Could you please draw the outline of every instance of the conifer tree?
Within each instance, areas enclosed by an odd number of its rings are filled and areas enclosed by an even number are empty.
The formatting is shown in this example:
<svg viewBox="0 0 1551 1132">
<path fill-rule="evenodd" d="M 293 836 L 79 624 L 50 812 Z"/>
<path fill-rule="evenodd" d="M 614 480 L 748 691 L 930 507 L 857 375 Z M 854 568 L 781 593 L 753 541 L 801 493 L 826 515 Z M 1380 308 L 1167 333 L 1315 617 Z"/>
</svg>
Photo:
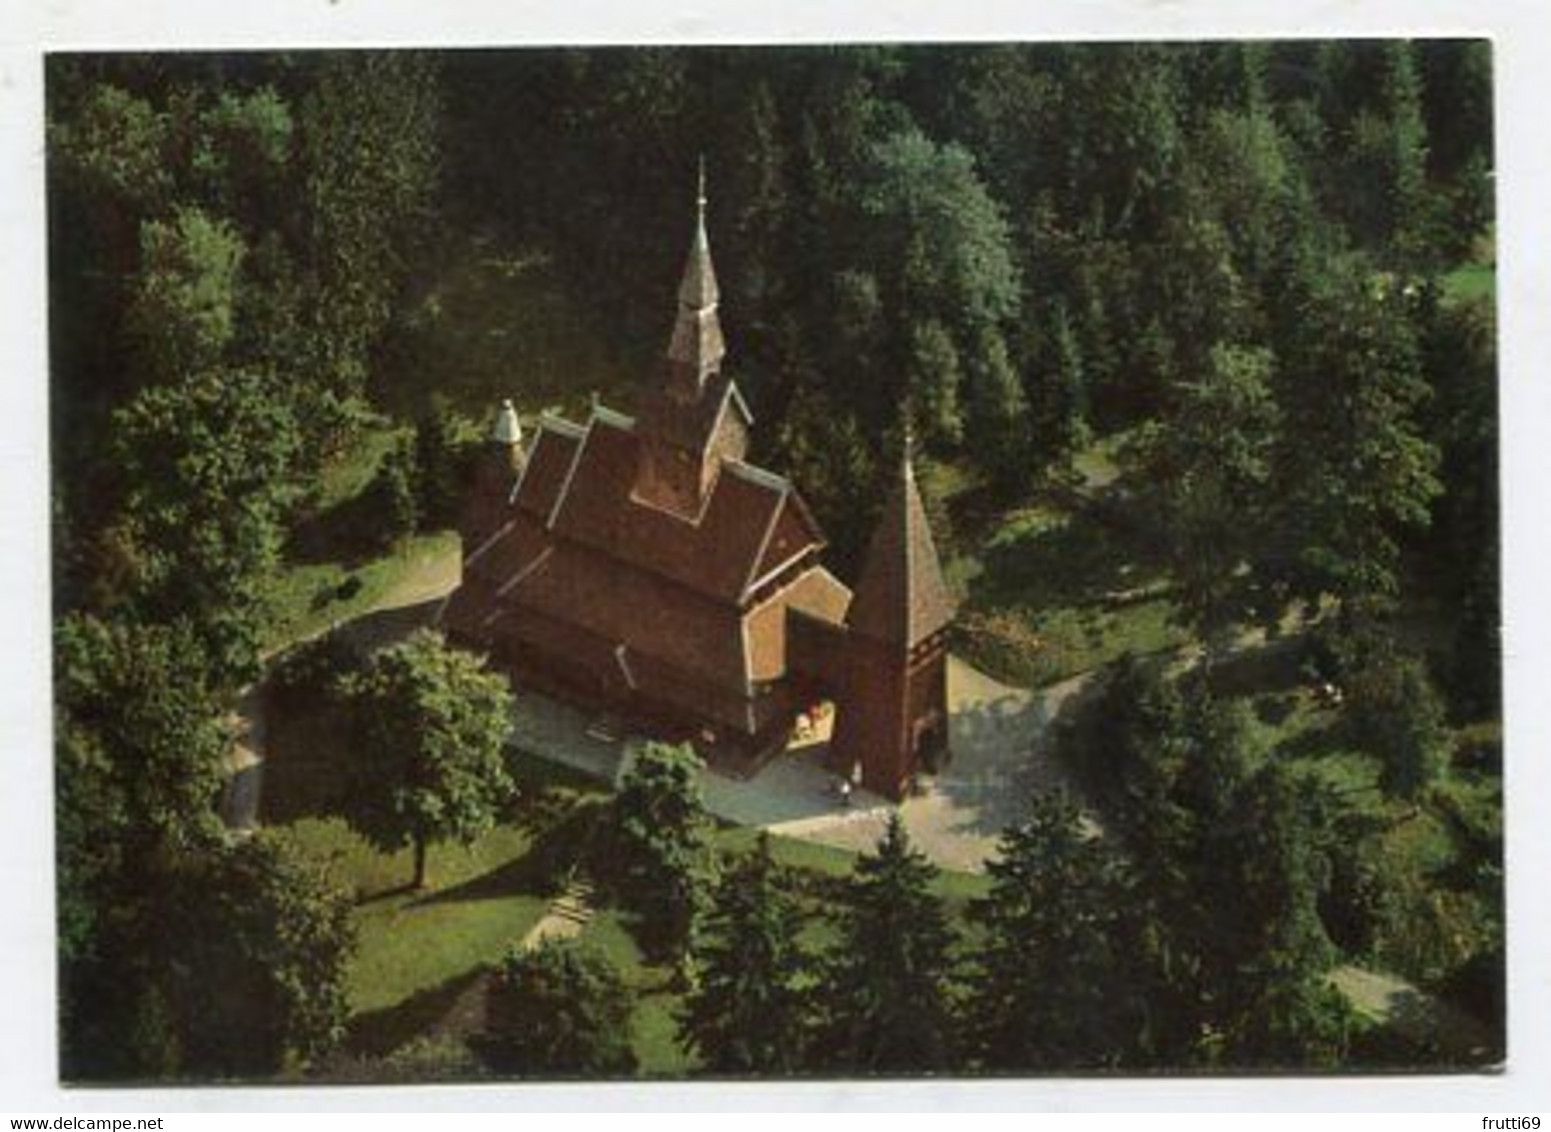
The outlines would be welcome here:
<svg viewBox="0 0 1551 1132">
<path fill-rule="evenodd" d="M 984 940 L 975 951 L 967 1010 L 971 1044 L 979 1067 L 992 1071 L 1023 1072 L 1119 1066 L 1136 1039 L 1141 1018 L 1132 955 L 1127 953 L 1121 916 L 1124 894 L 1118 863 L 1104 842 L 1084 831 L 1079 810 L 1062 794 L 1036 798 L 1027 820 L 1004 831 L 998 857 L 987 863 L 992 892 L 973 906 L 971 915 L 984 927 Z"/>
<path fill-rule="evenodd" d="M 753 852 L 723 876 L 706 916 L 705 925 L 693 953 L 698 982 L 686 1000 L 681 1022 L 681 1041 L 698 1054 L 703 1067 L 710 1073 L 733 1075 L 787 1075 L 802 1067 L 807 1027 L 808 956 L 799 944 L 800 920 L 792 897 L 781 887 L 770 852 L 768 835 L 762 833 Z"/>
<path fill-rule="evenodd" d="M 630 1021 L 633 1003 L 630 990 L 606 958 L 573 941 L 544 940 L 530 950 L 513 952 L 505 959 L 487 993 L 487 1029 L 481 1044 L 486 1058 L 496 1070 L 518 1076 L 555 1077 L 625 1076 L 635 1068 L 635 1056 L 630 1043 Z"/>
<path fill-rule="evenodd" d="M 901 820 L 894 814 L 875 852 L 860 857 L 842 898 L 838 942 L 830 953 L 818 992 L 822 1031 L 814 1050 L 814 1066 L 832 1072 L 867 1074 L 932 1073 L 952 1069 L 954 1054 L 949 982 L 953 975 L 952 934 L 939 901 L 929 889 L 936 870 L 911 845 Z"/>
</svg>

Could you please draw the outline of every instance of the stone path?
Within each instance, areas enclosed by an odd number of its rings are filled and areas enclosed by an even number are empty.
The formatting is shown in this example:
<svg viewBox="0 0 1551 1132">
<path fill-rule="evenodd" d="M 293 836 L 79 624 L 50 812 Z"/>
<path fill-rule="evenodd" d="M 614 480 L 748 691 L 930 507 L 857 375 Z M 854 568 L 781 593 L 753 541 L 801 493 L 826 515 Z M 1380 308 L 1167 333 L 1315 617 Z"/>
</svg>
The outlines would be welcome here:
<svg viewBox="0 0 1551 1132">
<path fill-rule="evenodd" d="M 577 880 L 568 885 L 564 892 L 552 902 L 545 914 L 523 937 L 520 946 L 529 949 L 548 939 L 568 939 L 579 935 L 593 916 L 592 900 L 594 895 L 593 885 L 584 880 Z"/>
<path fill-rule="evenodd" d="M 267 722 L 263 702 L 263 683 L 243 688 L 236 707 L 225 721 L 234 738 L 226 757 L 228 777 L 223 790 L 220 811 L 225 827 L 237 835 L 250 835 L 257 827 L 262 784 L 263 758 Z"/>
</svg>

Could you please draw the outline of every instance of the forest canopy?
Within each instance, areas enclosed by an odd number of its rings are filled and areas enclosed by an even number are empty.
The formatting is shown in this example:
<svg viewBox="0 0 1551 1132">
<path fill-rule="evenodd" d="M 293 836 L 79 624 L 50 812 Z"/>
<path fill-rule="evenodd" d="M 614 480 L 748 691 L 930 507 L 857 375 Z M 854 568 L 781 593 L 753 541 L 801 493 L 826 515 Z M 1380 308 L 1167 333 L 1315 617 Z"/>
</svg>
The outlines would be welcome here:
<svg viewBox="0 0 1551 1132">
<path fill-rule="evenodd" d="M 1208 651 L 1252 627 L 1273 633 L 1322 618 L 1319 666 L 1350 686 L 1352 733 L 1383 759 L 1383 794 L 1420 807 L 1444 760 L 1445 726 L 1493 720 L 1500 710 L 1492 57 L 1486 40 L 1240 42 L 50 55 L 46 89 L 62 991 L 67 1072 L 86 1077 L 265 1071 L 325 1048 L 344 1026 L 345 899 L 280 847 L 229 848 L 213 820 L 227 740 L 216 721 L 307 616 L 327 624 L 333 590 L 296 618 L 281 572 L 341 566 L 358 589 L 371 561 L 454 525 L 472 442 L 507 396 L 527 419 L 550 407 L 583 412 L 593 396 L 625 410 L 662 363 L 703 160 L 728 361 L 755 415 L 753 458 L 798 482 L 823 527 L 837 574 L 853 575 L 904 434 L 914 435 L 926 508 L 954 581 L 1032 501 L 1082 502 L 1099 528 L 1124 522 L 1165 562 L 1171 620 Z M 268 955 L 278 982 L 250 988 L 279 1018 L 253 1066 L 176 1009 L 169 963 L 242 964 Z M 238 932 L 218 956 L 193 956 L 159 924 L 194 921 L 194 883 L 226 884 Z M 1096 501 L 1081 493 L 1100 449 L 1117 486 Z M 1065 845 L 1069 815 L 1049 813 L 1039 836 Z M 1102 550 L 1102 536 L 1068 550 L 1083 568 Z M 320 552 L 317 530 L 331 522 L 350 536 Z M 1268 775 L 1254 787 L 1281 806 L 1285 783 Z M 1104 608 L 1136 595 L 1117 581 Z"/>
</svg>

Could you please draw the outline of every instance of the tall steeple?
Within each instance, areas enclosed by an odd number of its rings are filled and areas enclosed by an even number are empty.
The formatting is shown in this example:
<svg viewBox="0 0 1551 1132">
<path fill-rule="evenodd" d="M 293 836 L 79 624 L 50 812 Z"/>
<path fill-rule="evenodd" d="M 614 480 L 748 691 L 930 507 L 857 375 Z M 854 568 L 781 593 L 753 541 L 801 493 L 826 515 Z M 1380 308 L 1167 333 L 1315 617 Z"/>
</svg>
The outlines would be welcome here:
<svg viewBox="0 0 1551 1132">
<path fill-rule="evenodd" d="M 853 632 L 909 650 L 949 624 L 955 606 L 946 586 L 913 469 L 911 438 L 907 430 L 899 475 L 875 530 L 856 590 L 848 621 Z"/>
<path fill-rule="evenodd" d="M 725 344 L 717 312 L 719 293 L 709 247 L 706 224 L 705 170 L 702 157 L 699 169 L 697 199 L 697 225 L 678 292 L 678 311 L 667 354 L 671 371 L 670 378 L 682 394 L 697 396 L 711 376 L 718 372 L 725 352 Z"/>
</svg>

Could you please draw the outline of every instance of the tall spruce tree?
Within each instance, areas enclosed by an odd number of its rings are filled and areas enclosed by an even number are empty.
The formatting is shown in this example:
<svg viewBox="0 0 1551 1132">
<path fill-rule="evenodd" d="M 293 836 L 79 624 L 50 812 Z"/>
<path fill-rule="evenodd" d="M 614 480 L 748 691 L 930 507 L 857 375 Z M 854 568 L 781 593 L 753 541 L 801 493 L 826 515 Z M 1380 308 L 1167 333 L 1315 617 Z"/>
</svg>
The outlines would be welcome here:
<svg viewBox="0 0 1551 1132">
<path fill-rule="evenodd" d="M 1352 258 L 1323 264 L 1304 258 L 1294 266 L 1292 282 L 1279 302 L 1274 337 L 1276 396 L 1283 418 L 1269 495 L 1276 505 L 1264 568 L 1294 596 L 1309 601 L 1326 593 L 1365 606 L 1392 606 L 1400 595 L 1402 535 L 1426 526 L 1438 491 L 1438 451 L 1420 427 L 1419 413 L 1429 391 L 1422 379 L 1408 295 Z"/>
<path fill-rule="evenodd" d="M 1004 831 L 997 856 L 986 865 L 992 882 L 990 894 L 973 905 L 971 915 L 984 929 L 973 955 L 966 1012 L 973 1055 L 979 1068 L 1002 1072 L 1031 1072 L 1115 1067 L 1124 1064 L 1141 1031 L 1140 987 L 1134 967 L 1137 957 L 1127 950 L 1122 914 L 1127 896 L 1119 863 L 1106 843 L 1084 829 L 1079 811 L 1063 794 L 1036 798 L 1027 820 Z"/>
<path fill-rule="evenodd" d="M 697 1054 L 705 1071 L 720 1075 L 789 1075 L 803 1067 L 808 1031 L 810 958 L 798 941 L 802 923 L 795 902 L 778 880 L 767 835 L 762 833 L 753 852 L 724 874 L 718 886 L 693 953 L 698 982 L 686 998 L 680 1021 L 682 1043 Z"/>
<path fill-rule="evenodd" d="M 956 1064 L 950 988 L 954 967 L 951 949 L 955 940 L 939 900 L 929 889 L 936 871 L 910 843 L 901 819 L 895 813 L 875 851 L 859 858 L 840 901 L 837 942 L 831 951 L 818 990 L 821 1031 L 813 1049 L 813 1068 L 853 1074 L 916 1074 L 948 1071 Z"/>
<path fill-rule="evenodd" d="M 1149 493 L 1157 505 L 1158 529 L 1168 549 L 1179 585 L 1178 608 L 1183 618 L 1211 642 L 1255 612 L 1254 580 L 1247 568 L 1265 540 L 1264 491 L 1270 479 L 1279 415 L 1272 393 L 1269 351 L 1220 346 L 1211 350 L 1209 367 L 1196 378 L 1176 387 L 1170 420 L 1146 431 L 1137 448 Z"/>
</svg>

